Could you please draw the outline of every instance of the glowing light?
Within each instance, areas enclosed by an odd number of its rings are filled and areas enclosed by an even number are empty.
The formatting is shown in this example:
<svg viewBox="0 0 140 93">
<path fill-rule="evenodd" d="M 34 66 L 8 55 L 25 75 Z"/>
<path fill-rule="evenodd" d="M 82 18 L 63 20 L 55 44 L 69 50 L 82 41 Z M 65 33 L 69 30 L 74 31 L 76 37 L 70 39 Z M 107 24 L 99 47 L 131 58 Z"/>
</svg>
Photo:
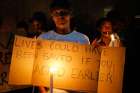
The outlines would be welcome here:
<svg viewBox="0 0 140 93">
<path fill-rule="evenodd" d="M 50 68 L 50 73 L 53 73 L 57 71 L 57 68 L 53 66 L 51 67 Z"/>
<path fill-rule="evenodd" d="M 58 63 L 54 62 L 53 62 L 49 64 L 50 68 L 49 66 L 50 76 L 50 93 L 53 93 L 53 74 L 56 73 L 57 70 L 59 66 Z"/>
<path fill-rule="evenodd" d="M 53 63 L 51 63 L 49 69 L 50 73 L 54 73 L 52 74 L 56 73 L 59 67 L 59 64 L 55 62 Z"/>
<path fill-rule="evenodd" d="M 111 41 L 115 41 L 115 39 L 114 34 L 111 34 L 110 37 L 111 37 Z"/>
<path fill-rule="evenodd" d="M 115 42 L 115 38 L 114 34 L 112 34 L 110 35 L 111 39 L 111 47 L 114 47 L 115 45 L 114 46 Z"/>
</svg>

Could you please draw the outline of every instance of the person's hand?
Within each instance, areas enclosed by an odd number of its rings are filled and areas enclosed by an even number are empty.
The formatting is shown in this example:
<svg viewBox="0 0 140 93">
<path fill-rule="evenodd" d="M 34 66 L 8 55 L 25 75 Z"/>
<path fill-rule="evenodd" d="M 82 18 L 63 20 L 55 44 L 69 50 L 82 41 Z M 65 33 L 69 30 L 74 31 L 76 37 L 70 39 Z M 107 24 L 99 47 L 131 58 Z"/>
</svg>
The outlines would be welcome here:
<svg viewBox="0 0 140 93">
<path fill-rule="evenodd" d="M 95 39 L 92 43 L 93 46 L 95 47 L 99 47 L 100 46 L 98 42 L 97 43 L 97 39 Z"/>
<path fill-rule="evenodd" d="M 48 93 L 45 88 L 46 87 L 40 86 L 39 87 L 39 93 Z"/>
</svg>

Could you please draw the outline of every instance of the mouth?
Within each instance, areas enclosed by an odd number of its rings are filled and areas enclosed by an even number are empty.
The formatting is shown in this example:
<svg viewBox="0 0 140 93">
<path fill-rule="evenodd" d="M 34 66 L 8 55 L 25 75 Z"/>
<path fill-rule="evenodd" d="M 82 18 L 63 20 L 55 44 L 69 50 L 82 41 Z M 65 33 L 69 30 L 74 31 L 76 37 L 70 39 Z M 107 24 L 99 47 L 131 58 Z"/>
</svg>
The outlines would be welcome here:
<svg viewBox="0 0 140 93">
<path fill-rule="evenodd" d="M 59 22 L 60 25 L 64 25 L 66 23 L 64 22 Z"/>
</svg>

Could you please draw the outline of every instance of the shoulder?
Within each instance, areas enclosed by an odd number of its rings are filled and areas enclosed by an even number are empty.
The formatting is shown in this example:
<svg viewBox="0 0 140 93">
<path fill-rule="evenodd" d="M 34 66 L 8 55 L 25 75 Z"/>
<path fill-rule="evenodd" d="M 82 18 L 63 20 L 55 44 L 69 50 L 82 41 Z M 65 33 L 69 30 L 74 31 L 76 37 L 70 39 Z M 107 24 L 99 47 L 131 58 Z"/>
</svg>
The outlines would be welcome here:
<svg viewBox="0 0 140 93">
<path fill-rule="evenodd" d="M 78 38 L 82 41 L 87 43 L 90 44 L 88 36 L 82 33 L 79 32 L 78 33 L 75 29 L 72 33 Z"/>
<path fill-rule="evenodd" d="M 47 32 L 45 32 L 38 36 L 40 37 L 37 38 L 46 38 L 54 34 L 54 32 L 55 31 L 51 30 Z"/>
<path fill-rule="evenodd" d="M 73 34 L 74 34 L 81 37 L 88 39 L 88 36 L 82 33 L 78 32 L 75 30 L 74 29 Z"/>
</svg>

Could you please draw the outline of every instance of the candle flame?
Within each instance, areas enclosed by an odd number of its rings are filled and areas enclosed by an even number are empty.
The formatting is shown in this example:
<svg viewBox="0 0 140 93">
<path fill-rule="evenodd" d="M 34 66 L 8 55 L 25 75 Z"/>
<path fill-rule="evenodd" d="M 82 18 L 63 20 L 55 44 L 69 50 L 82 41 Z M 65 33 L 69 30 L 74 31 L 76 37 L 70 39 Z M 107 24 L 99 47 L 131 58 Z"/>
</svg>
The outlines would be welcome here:
<svg viewBox="0 0 140 93">
<path fill-rule="evenodd" d="M 50 73 L 54 73 L 53 74 L 58 70 L 59 65 L 56 63 L 51 63 L 49 69 Z"/>
<path fill-rule="evenodd" d="M 111 34 L 110 36 L 112 41 L 115 41 L 115 37 L 114 34 Z"/>
</svg>

